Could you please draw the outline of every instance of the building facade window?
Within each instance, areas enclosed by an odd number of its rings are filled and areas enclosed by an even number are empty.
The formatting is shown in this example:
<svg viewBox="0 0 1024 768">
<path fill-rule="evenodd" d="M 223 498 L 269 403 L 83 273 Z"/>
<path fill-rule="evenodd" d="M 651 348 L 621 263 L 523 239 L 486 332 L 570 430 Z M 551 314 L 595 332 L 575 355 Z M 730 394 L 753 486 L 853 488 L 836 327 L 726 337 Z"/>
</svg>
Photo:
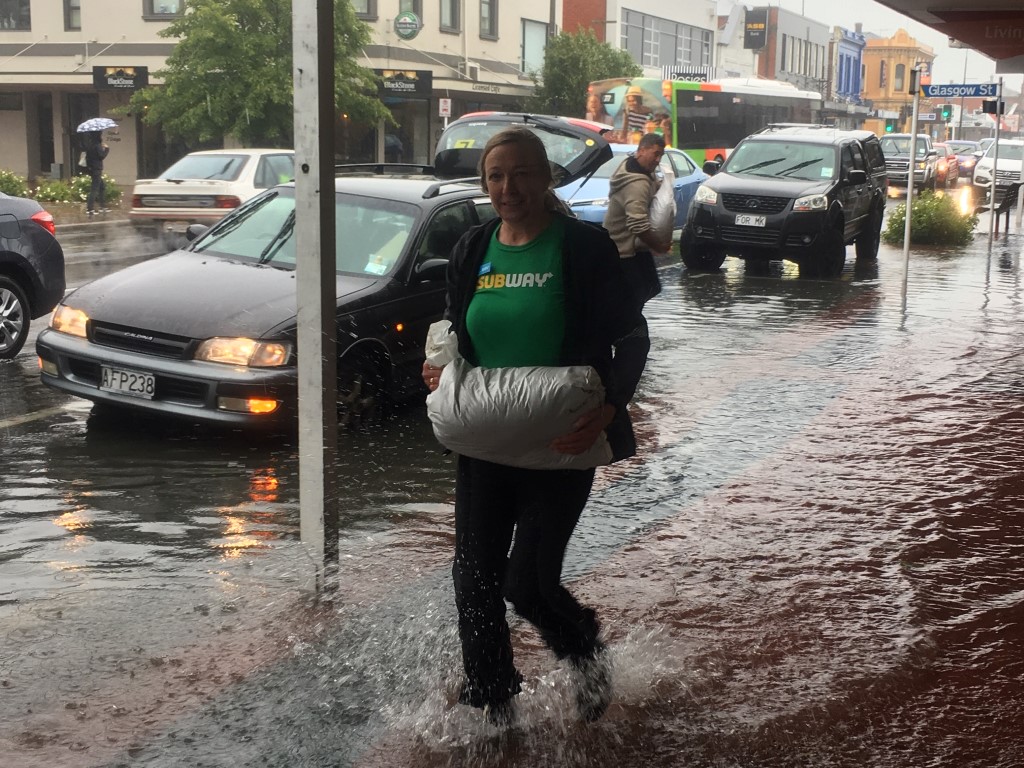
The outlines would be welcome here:
<svg viewBox="0 0 1024 768">
<path fill-rule="evenodd" d="M 885 89 L 887 85 L 888 80 L 887 73 L 887 61 L 880 61 L 879 78 L 879 86 L 881 89 Z"/>
<path fill-rule="evenodd" d="M 422 0 L 400 0 L 399 5 L 399 12 L 410 12 L 415 13 L 422 23 Z"/>
<path fill-rule="evenodd" d="M 460 0 L 440 0 L 440 27 L 442 31 L 453 32 L 461 32 L 460 5 Z"/>
<path fill-rule="evenodd" d="M 894 68 L 893 86 L 895 91 L 901 91 L 904 89 L 905 79 L 905 65 L 901 63 L 897 63 Z"/>
<path fill-rule="evenodd" d="M 712 65 L 712 31 L 629 10 L 623 8 L 621 26 L 621 47 L 629 52 L 636 63 L 646 66 L 657 67 L 686 65 L 707 66 Z"/>
<path fill-rule="evenodd" d="M 184 12 L 184 0 L 144 0 L 143 7 L 143 11 L 144 17 L 149 18 L 156 17 L 160 18 L 174 16 L 181 16 Z"/>
<path fill-rule="evenodd" d="M 364 20 L 377 20 L 377 0 L 351 0 L 351 3 L 357 17 Z"/>
<path fill-rule="evenodd" d="M 498 0 L 480 0 L 480 37 L 490 39 L 497 39 L 498 35 Z"/>
<path fill-rule="evenodd" d="M 66 31 L 81 30 L 81 0 L 64 0 L 64 22 Z"/>
<path fill-rule="evenodd" d="M 13 30 L 31 30 L 31 19 L 30 0 L 0 0 L 0 29 Z"/>
<path fill-rule="evenodd" d="M 540 72 L 543 67 L 545 51 L 548 37 L 548 23 L 522 19 L 522 40 L 521 44 L 522 54 L 521 69 L 523 73 Z"/>
</svg>

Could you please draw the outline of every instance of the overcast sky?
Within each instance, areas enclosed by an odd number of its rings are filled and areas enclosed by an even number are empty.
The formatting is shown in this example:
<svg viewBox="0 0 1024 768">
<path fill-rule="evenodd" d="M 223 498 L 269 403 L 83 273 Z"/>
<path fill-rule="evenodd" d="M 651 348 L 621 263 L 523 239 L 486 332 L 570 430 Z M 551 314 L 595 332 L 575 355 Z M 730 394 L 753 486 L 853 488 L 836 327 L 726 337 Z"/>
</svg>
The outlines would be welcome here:
<svg viewBox="0 0 1024 768">
<path fill-rule="evenodd" d="M 862 23 L 864 32 L 886 37 L 903 28 L 913 37 L 932 48 L 936 56 L 933 67 L 933 83 L 972 83 L 995 82 L 995 61 L 972 50 L 950 48 L 946 36 L 872 0 L 768 0 L 768 5 L 775 5 L 828 25 L 853 29 L 858 21 Z M 1021 87 L 1022 75 L 1006 74 L 1003 81 L 1019 92 Z M 747 7 L 755 7 L 761 3 L 748 0 Z M 967 76 L 964 80 L 965 59 Z"/>
</svg>

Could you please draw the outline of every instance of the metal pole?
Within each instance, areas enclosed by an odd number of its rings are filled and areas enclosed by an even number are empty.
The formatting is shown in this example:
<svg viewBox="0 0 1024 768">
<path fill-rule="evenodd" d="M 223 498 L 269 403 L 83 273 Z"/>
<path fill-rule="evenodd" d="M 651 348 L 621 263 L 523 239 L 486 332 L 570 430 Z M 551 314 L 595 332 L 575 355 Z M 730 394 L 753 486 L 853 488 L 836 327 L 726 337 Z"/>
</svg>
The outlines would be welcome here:
<svg viewBox="0 0 1024 768">
<path fill-rule="evenodd" d="M 909 263 L 911 232 L 912 206 L 914 194 L 917 157 L 916 149 L 919 141 L 918 134 L 919 103 L 920 93 L 919 81 L 920 69 L 915 67 L 911 72 L 911 81 L 913 97 L 912 104 L 912 119 L 911 126 L 912 148 L 908 179 L 906 201 L 906 208 L 904 242 L 904 264 L 903 291 L 905 296 L 909 272 Z"/>
<path fill-rule="evenodd" d="M 313 560 L 317 592 L 332 588 L 338 563 L 337 452 L 337 416 L 336 291 L 334 161 L 334 8 L 332 0 L 297 0 L 293 4 L 294 143 L 296 171 L 295 206 L 297 329 L 300 535 Z"/>
<path fill-rule="evenodd" d="M 957 128 L 956 139 L 962 139 L 964 103 L 965 103 L 965 96 L 962 92 L 960 103 L 960 108 L 958 124 Z M 968 59 L 967 52 L 965 49 L 964 62 L 964 71 L 962 83 L 966 85 L 967 67 L 967 63 Z"/>
<path fill-rule="evenodd" d="M 999 141 L 1003 87 L 1003 80 L 1000 76 L 998 83 L 995 110 L 995 129 L 993 149 L 993 166 L 990 187 L 989 203 L 990 223 L 989 231 L 990 243 L 994 237 L 994 230 L 996 218 L 995 210 L 996 204 L 996 182 L 998 174 Z"/>
</svg>

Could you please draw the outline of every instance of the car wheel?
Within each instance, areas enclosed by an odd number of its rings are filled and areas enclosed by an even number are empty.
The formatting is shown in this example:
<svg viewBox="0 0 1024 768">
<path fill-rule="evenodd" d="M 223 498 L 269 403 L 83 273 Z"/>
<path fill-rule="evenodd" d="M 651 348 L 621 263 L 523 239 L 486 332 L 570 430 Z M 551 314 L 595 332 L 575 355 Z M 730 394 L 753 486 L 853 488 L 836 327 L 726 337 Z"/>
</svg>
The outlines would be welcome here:
<svg viewBox="0 0 1024 768">
<path fill-rule="evenodd" d="M 813 277 L 832 278 L 837 277 L 841 274 L 845 264 L 845 245 L 842 230 L 838 228 L 830 228 L 823 238 L 823 245 L 820 256 L 800 263 L 800 277 Z"/>
<path fill-rule="evenodd" d="M 856 260 L 865 261 L 877 259 L 880 242 L 880 234 L 883 216 L 880 208 L 874 207 L 855 243 Z"/>
<path fill-rule="evenodd" d="M 697 271 L 706 271 L 713 272 L 720 269 L 726 257 L 724 250 L 712 244 L 704 242 L 698 243 L 690 234 L 688 229 L 684 227 L 679 240 L 679 250 L 681 259 L 684 265 L 689 269 Z"/>
<path fill-rule="evenodd" d="M 0 359 L 12 359 L 21 351 L 27 339 L 31 321 L 29 306 L 26 294 L 16 282 L 6 276 L 0 276 Z"/>
<path fill-rule="evenodd" d="M 387 391 L 383 360 L 380 355 L 367 351 L 358 350 L 344 355 L 340 360 L 338 366 L 338 384 L 337 399 L 338 421 L 339 427 L 363 428 L 384 417 L 387 411 L 386 406 Z"/>
</svg>

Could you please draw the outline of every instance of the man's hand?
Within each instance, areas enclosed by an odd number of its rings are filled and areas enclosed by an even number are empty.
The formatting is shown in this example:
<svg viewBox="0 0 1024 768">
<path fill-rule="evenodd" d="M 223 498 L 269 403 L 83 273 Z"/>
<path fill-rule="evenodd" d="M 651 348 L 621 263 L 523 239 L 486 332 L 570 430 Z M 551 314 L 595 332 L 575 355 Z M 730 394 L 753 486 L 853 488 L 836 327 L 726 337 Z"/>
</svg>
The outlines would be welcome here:
<svg viewBox="0 0 1024 768">
<path fill-rule="evenodd" d="M 421 374 L 424 382 L 430 392 L 435 391 L 438 386 L 440 377 L 443 370 L 443 366 L 439 367 L 431 365 L 425 361 L 423 364 Z"/>
<path fill-rule="evenodd" d="M 573 424 L 572 431 L 552 441 L 549 447 L 554 451 L 558 453 L 574 455 L 582 454 L 592 446 L 599 436 L 612 421 L 615 414 L 615 407 L 607 403 L 584 414 Z"/>
</svg>

